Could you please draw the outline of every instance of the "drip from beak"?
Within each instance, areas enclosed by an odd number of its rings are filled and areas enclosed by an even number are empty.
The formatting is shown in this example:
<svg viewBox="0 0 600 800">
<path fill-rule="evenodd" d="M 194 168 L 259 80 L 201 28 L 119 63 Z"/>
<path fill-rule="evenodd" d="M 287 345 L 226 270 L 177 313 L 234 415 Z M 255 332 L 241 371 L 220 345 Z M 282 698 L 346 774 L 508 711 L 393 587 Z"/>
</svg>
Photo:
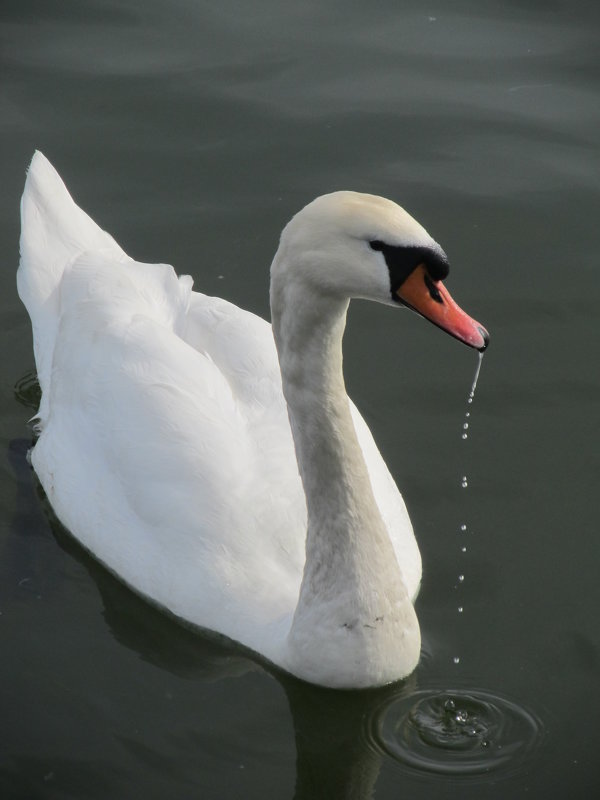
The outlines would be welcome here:
<svg viewBox="0 0 600 800">
<path fill-rule="evenodd" d="M 485 350 L 489 341 L 489 334 L 483 326 L 464 312 L 455 302 L 441 280 L 435 281 L 431 278 L 424 264 L 419 264 L 395 292 L 399 301 L 465 344 L 476 349 L 481 352 Z"/>
</svg>

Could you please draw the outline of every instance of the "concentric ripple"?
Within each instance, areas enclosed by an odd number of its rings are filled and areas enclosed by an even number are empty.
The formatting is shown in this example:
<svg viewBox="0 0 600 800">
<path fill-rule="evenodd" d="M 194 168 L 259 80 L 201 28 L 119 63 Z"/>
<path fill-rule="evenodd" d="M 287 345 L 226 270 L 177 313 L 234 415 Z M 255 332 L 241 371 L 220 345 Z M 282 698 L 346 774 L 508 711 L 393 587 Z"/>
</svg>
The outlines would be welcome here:
<svg viewBox="0 0 600 800">
<path fill-rule="evenodd" d="M 397 698 L 379 709 L 372 721 L 371 734 L 377 745 L 394 759 L 416 770 L 456 776 L 465 776 L 499 770 L 508 770 L 512 773 L 527 760 L 542 738 L 543 729 L 540 721 L 529 711 L 510 700 L 482 690 L 462 691 L 443 691 L 422 690 L 403 698 Z"/>
</svg>

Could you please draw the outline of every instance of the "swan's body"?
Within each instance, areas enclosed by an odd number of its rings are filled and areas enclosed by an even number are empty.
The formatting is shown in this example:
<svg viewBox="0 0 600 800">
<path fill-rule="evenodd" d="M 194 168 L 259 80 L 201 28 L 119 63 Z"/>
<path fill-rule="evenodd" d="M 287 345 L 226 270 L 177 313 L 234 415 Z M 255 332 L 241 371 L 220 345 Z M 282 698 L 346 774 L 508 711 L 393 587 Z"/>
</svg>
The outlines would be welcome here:
<svg viewBox="0 0 600 800">
<path fill-rule="evenodd" d="M 390 270 L 378 244 L 442 253 L 425 231 L 400 208 L 380 198 L 343 193 L 321 197 L 294 218 L 286 228 L 271 270 L 272 325 L 222 300 L 193 292 L 190 277 L 177 278 L 171 266 L 136 263 L 74 203 L 55 170 L 39 152 L 30 167 L 23 197 L 19 292 L 32 318 L 36 363 L 43 397 L 38 415 L 40 433 L 31 460 L 57 516 L 88 550 L 138 592 L 187 621 L 235 639 L 293 674 L 324 685 L 349 687 L 381 684 L 407 675 L 418 662 L 421 636 L 412 603 L 420 583 L 421 561 L 405 505 L 362 418 L 345 394 L 341 366 L 341 343 L 349 297 L 358 295 L 390 303 Z M 354 249 L 370 264 L 362 273 Z M 486 346 L 473 334 L 472 346 Z"/>
</svg>

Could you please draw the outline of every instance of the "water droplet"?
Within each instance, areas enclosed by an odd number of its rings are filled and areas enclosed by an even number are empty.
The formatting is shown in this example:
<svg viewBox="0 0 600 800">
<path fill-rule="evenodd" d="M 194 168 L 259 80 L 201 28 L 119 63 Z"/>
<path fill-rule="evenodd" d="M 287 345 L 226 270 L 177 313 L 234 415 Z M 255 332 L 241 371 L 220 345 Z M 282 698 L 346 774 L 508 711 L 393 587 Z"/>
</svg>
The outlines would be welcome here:
<svg viewBox="0 0 600 800">
<path fill-rule="evenodd" d="M 463 523 L 460 527 L 461 531 L 466 531 L 467 529 L 467 525 Z"/>
<path fill-rule="evenodd" d="M 458 609 L 458 613 L 463 613 L 463 609 L 464 610 L 462 606 L 459 606 Z"/>
<path fill-rule="evenodd" d="M 465 414 L 465 418 L 469 418 L 470 416 L 470 412 L 467 411 Z"/>
<path fill-rule="evenodd" d="M 464 423 L 463 425 L 463 429 L 465 429 L 465 430 L 469 428 L 469 423 Z"/>
<path fill-rule="evenodd" d="M 468 434 L 467 433 L 463 433 L 461 438 L 464 440 L 466 440 L 468 438 Z"/>
<path fill-rule="evenodd" d="M 469 397 L 467 402 L 470 404 L 473 402 L 473 397 Z"/>
<path fill-rule="evenodd" d="M 454 656 L 453 661 L 454 664 L 459 664 L 460 662 L 460 657 L 456 656 Z"/>
<path fill-rule="evenodd" d="M 461 482 L 461 486 L 462 488 L 466 488 L 468 487 L 468 483 L 466 477 L 463 477 L 462 481 Z"/>
<path fill-rule="evenodd" d="M 466 546 L 464 546 L 461 548 L 461 552 L 465 553 L 467 550 Z"/>
<path fill-rule="evenodd" d="M 465 578 L 464 574 L 460 574 L 458 577 L 458 581 L 462 583 L 463 581 L 464 583 Z"/>
</svg>

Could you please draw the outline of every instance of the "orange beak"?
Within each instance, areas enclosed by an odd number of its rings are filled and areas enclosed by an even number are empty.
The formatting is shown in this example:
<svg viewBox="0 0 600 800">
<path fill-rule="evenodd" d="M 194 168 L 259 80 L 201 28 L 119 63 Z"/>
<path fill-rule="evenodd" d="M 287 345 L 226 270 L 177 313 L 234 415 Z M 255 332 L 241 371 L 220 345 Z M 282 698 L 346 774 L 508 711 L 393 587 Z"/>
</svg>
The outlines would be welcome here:
<svg viewBox="0 0 600 800">
<path fill-rule="evenodd" d="M 489 339 L 489 334 L 483 326 L 465 313 L 454 301 L 442 281 L 434 281 L 431 277 L 422 263 L 415 268 L 398 289 L 396 293 L 400 301 L 457 339 L 481 352 L 486 349 Z"/>
</svg>

